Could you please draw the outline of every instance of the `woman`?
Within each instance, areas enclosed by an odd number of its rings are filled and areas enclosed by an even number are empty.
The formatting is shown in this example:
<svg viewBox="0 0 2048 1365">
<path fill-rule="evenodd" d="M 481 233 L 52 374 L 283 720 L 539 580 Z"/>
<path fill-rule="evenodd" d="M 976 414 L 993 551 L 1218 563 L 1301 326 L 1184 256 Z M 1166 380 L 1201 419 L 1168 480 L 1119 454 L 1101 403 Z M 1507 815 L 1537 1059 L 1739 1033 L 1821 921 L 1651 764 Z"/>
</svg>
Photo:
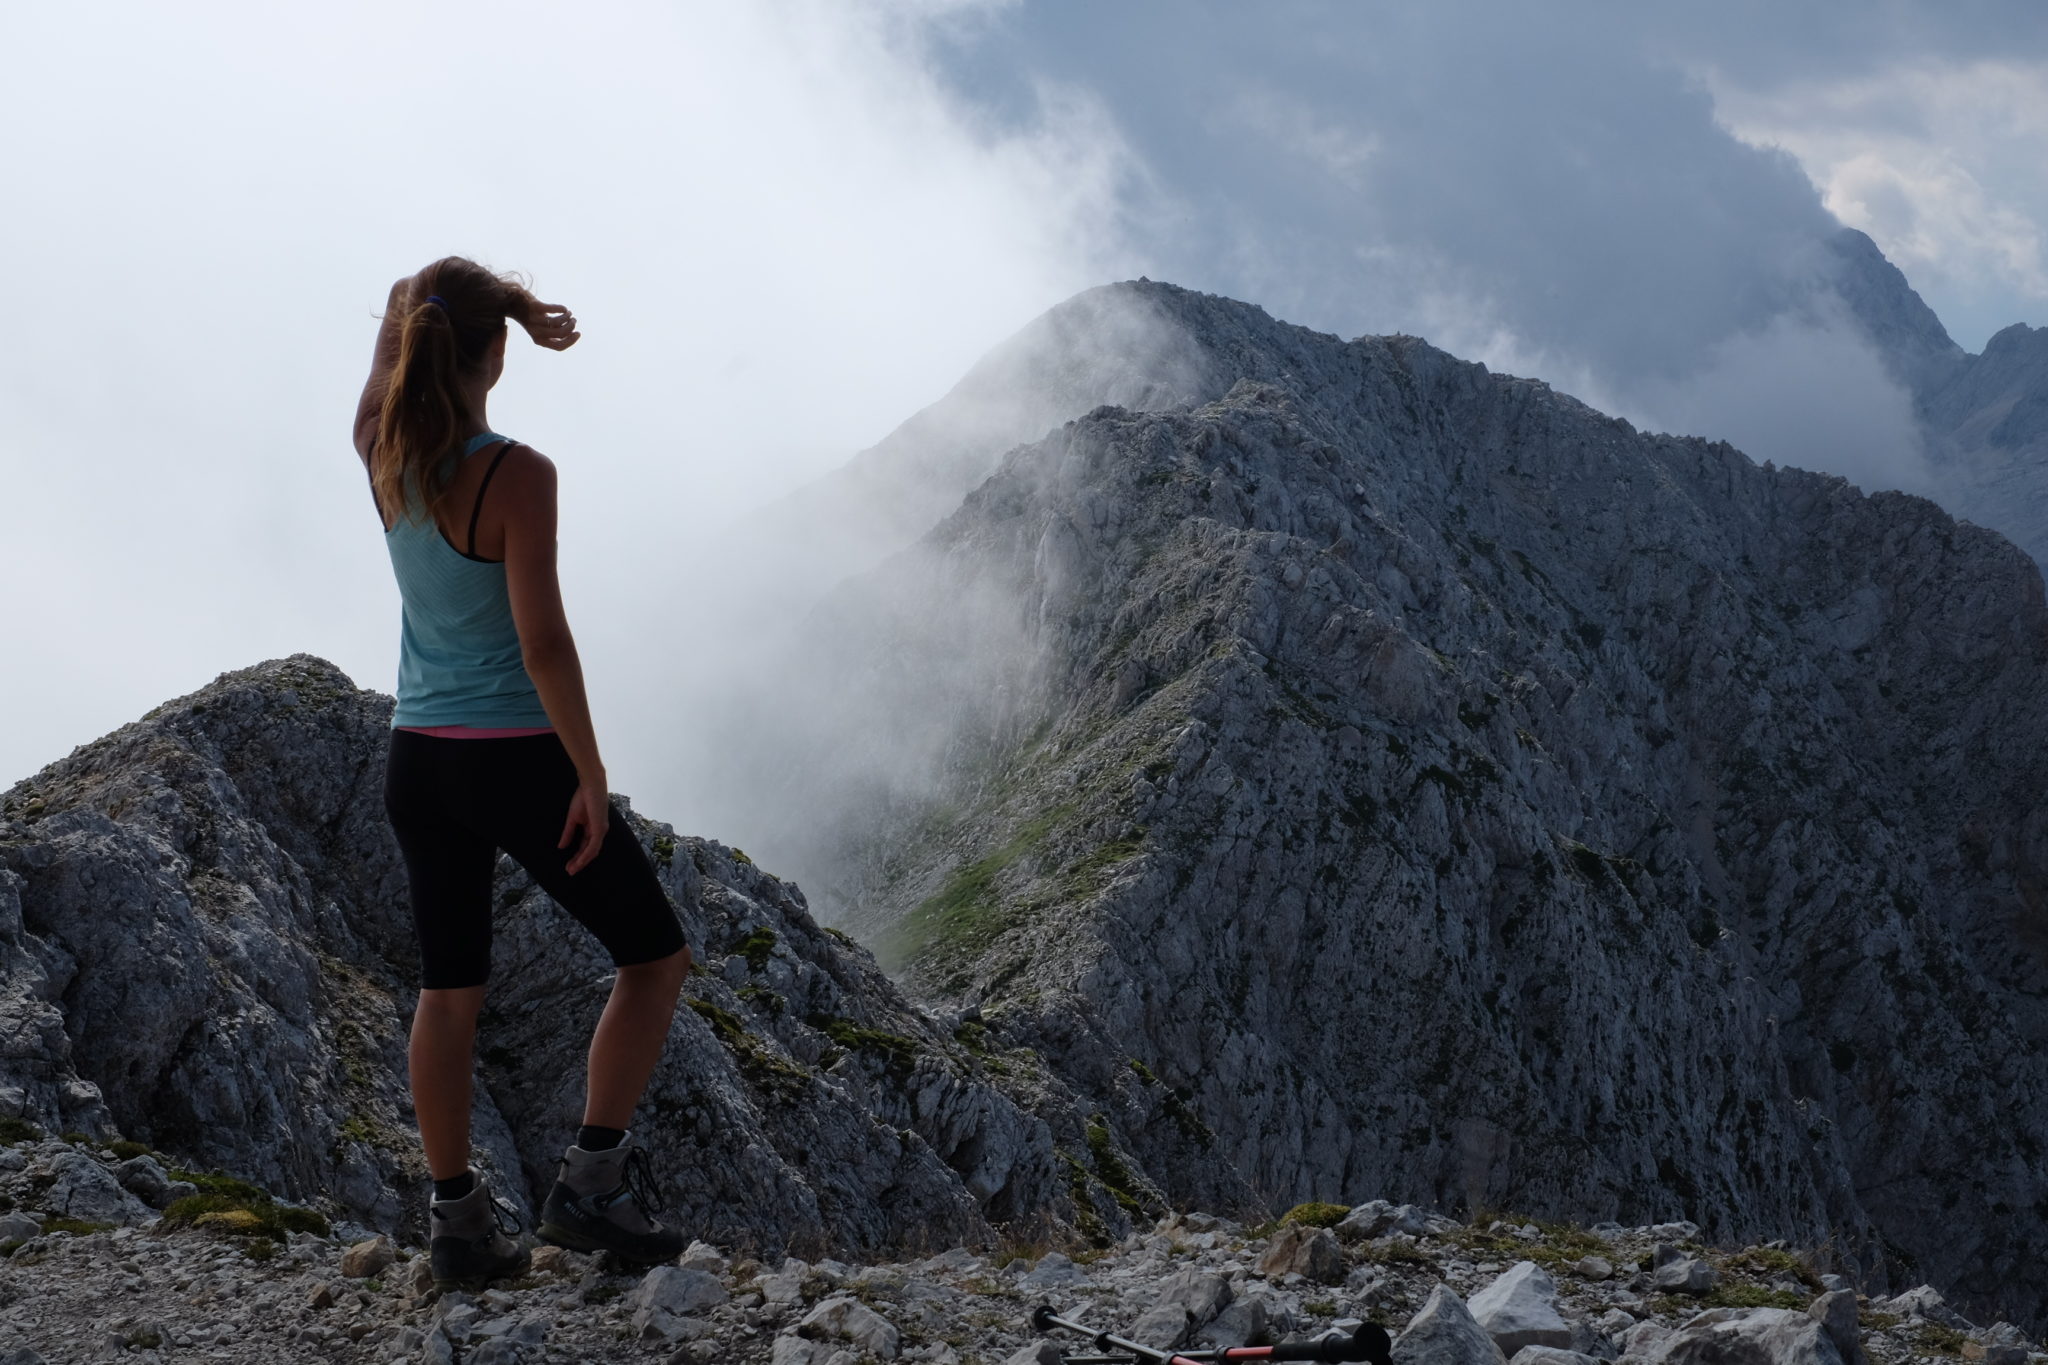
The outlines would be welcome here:
<svg viewBox="0 0 2048 1365">
<path fill-rule="evenodd" d="M 662 1207 L 628 1124 L 662 1048 L 691 958 L 680 927 L 648 860 L 612 805 L 556 576 L 556 469 L 542 454 L 489 430 L 485 399 L 502 372 L 509 318 L 542 347 L 562 351 L 580 339 L 572 314 L 466 259 L 450 256 L 393 285 L 353 431 L 367 470 L 403 601 L 397 704 L 388 749 L 385 807 L 406 863 L 423 976 L 408 1052 L 413 1098 L 434 1189 L 429 1215 L 431 1264 L 436 1285 L 473 1287 L 528 1265 L 517 1227 L 469 1162 L 472 1052 L 490 964 L 492 873 L 501 848 L 606 946 L 619 970 L 590 1045 L 584 1125 L 563 1159 L 537 1233 L 553 1243 L 653 1262 L 677 1255 L 683 1240 L 648 1216 Z"/>
</svg>

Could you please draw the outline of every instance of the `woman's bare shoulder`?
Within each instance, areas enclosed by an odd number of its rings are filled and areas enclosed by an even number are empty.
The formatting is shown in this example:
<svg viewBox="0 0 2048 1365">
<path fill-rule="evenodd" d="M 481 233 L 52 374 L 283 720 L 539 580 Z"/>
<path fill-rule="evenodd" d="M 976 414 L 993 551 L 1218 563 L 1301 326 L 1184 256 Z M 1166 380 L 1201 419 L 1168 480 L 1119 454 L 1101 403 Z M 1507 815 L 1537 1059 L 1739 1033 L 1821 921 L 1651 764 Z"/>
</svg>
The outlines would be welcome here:
<svg viewBox="0 0 2048 1365">
<path fill-rule="evenodd" d="M 555 463 L 535 448 L 523 443 L 514 443 L 507 449 L 499 463 L 495 478 L 509 501 L 519 505 L 552 504 L 555 496 L 557 475 Z"/>
</svg>

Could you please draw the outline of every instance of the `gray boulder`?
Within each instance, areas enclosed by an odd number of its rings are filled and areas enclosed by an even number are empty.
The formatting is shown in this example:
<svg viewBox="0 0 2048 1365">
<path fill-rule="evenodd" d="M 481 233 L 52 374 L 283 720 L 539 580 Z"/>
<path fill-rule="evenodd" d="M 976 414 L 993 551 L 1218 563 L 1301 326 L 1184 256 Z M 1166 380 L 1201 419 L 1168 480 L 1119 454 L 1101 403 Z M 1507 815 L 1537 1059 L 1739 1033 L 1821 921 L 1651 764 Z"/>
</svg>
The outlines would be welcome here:
<svg viewBox="0 0 2048 1365">
<path fill-rule="evenodd" d="M 1295 1225 L 1284 1228 L 1275 1234 L 1256 1266 L 1260 1274 L 1275 1278 L 1294 1273 L 1318 1283 L 1334 1284 L 1344 1280 L 1345 1265 L 1341 1248 L 1336 1238 L 1329 1229 Z"/>
<path fill-rule="evenodd" d="M 1190 1266 L 1167 1277 L 1161 1284 L 1155 1302 L 1157 1306 L 1176 1305 L 1186 1309 L 1196 1328 L 1207 1324 L 1233 1300 L 1231 1281 L 1222 1275 Z"/>
<path fill-rule="evenodd" d="M 85 1152 L 72 1150 L 58 1154 L 47 1166 L 53 1179 L 40 1198 L 40 1205 L 50 1213 L 85 1221 L 132 1225 L 151 1220 L 153 1210 L 123 1188 L 111 1170 Z"/>
<path fill-rule="evenodd" d="M 1511 1357 L 1510 1365 L 1602 1365 L 1602 1358 L 1575 1351 L 1542 1345 L 1530 1345 L 1522 1348 Z"/>
<path fill-rule="evenodd" d="M 1220 1347 L 1267 1344 L 1290 1318 L 1277 1296 L 1271 1290 L 1255 1287 L 1237 1295 L 1209 1322 L 1196 1332 L 1194 1345 Z"/>
<path fill-rule="evenodd" d="M 1438 1284 L 1423 1307 L 1393 1342 L 1392 1359 L 1395 1365 L 1505 1365 L 1505 1358 L 1492 1337 L 1472 1316 L 1463 1301 L 1445 1285 Z"/>
<path fill-rule="evenodd" d="M 1842 1358 L 1824 1324 L 1802 1311 L 1777 1309 L 1722 1309 L 1699 1315 L 1665 1339 L 1643 1358 L 1646 1365 L 1843 1365 Z"/>
<path fill-rule="evenodd" d="M 728 1293 L 721 1280 L 709 1272 L 672 1265 L 662 1265 L 651 1269 L 627 1296 L 628 1308 L 656 1308 L 680 1316 L 718 1305 L 727 1299 Z"/>
<path fill-rule="evenodd" d="M 1019 1281 L 1020 1287 L 1036 1291 L 1088 1283 L 1089 1278 L 1086 1272 L 1066 1255 L 1057 1251 L 1047 1253 Z"/>
<path fill-rule="evenodd" d="M 1572 1328 L 1557 1311 L 1557 1287 L 1550 1275 L 1532 1261 L 1522 1261 L 1509 1268 L 1473 1296 L 1467 1307 L 1472 1317 L 1491 1335 L 1505 1357 L 1512 1359 L 1525 1347 L 1542 1346 L 1568 1352 L 1573 1343 Z"/>
<path fill-rule="evenodd" d="M 1130 1330 L 1131 1338 L 1146 1345 L 1161 1349 L 1173 1349 L 1185 1345 L 1194 1324 L 1192 1316 L 1185 1307 L 1175 1303 L 1161 1303 L 1148 1310 L 1135 1321 Z"/>
<path fill-rule="evenodd" d="M 1816 1298 L 1807 1308 L 1808 1315 L 1821 1323 L 1846 1365 L 1865 1365 L 1865 1356 L 1860 1340 L 1858 1299 L 1854 1292 L 1845 1289 L 1831 1291 Z"/>
<path fill-rule="evenodd" d="M 798 1330 L 820 1339 L 840 1338 L 881 1359 L 895 1359 L 900 1352 L 900 1335 L 897 1328 L 878 1313 L 850 1296 L 835 1296 L 821 1301 L 798 1323 Z"/>
<path fill-rule="evenodd" d="M 1721 1282 L 1720 1272 L 1707 1261 L 1693 1258 L 1681 1258 L 1659 1266 L 1651 1274 L 1652 1286 L 1660 1291 L 1700 1295 L 1711 1293 Z"/>
</svg>

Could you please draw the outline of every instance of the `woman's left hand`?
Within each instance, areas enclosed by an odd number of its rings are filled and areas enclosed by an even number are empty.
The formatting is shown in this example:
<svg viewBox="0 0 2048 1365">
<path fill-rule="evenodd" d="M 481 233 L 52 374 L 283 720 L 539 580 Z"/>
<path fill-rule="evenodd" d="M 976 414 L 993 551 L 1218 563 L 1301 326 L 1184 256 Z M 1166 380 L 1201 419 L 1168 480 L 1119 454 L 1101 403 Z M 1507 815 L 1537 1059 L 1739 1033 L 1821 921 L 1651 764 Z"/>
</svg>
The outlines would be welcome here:
<svg viewBox="0 0 2048 1365">
<path fill-rule="evenodd" d="M 542 303 L 536 299 L 528 303 L 525 313 L 517 319 L 536 345 L 559 351 L 566 349 L 580 338 L 575 319 L 566 307 Z"/>
</svg>

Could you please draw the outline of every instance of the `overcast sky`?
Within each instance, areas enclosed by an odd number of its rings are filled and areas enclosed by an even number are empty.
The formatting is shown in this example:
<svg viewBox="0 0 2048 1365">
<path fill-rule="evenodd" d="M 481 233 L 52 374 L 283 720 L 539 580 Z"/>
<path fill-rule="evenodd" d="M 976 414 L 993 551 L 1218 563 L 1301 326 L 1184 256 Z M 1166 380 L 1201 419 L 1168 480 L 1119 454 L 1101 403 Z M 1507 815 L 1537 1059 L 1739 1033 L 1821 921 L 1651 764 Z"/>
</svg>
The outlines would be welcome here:
<svg viewBox="0 0 2048 1365">
<path fill-rule="evenodd" d="M 2048 7 L 2032 4 L 1638 6 L 1615 3 L 919 3 L 156 5 L 118 3 L 0 10 L 0 235 L 16 322 L 0 340 L 0 569 L 6 576 L 0 786 L 225 669 L 304 649 L 385 690 L 395 677 L 398 602 L 347 426 L 390 280 L 452 250 L 532 274 L 541 295 L 577 310 L 586 339 L 563 356 L 515 343 L 492 420 L 563 466 L 563 575 L 615 784 L 656 816 L 688 786 L 632 738 L 688 722 L 606 679 L 746 666 L 719 653 L 720 601 L 693 592 L 686 549 L 703 532 L 838 462 L 941 393 L 982 350 L 1081 287 L 1142 274 L 1258 301 L 1275 315 L 1344 334 L 1407 330 L 1626 412 L 1881 481 L 1911 481 L 1881 381 L 1854 343 L 1791 308 L 1810 243 L 1842 221 L 1868 230 L 1971 350 L 2008 322 L 2048 323 Z"/>
</svg>

